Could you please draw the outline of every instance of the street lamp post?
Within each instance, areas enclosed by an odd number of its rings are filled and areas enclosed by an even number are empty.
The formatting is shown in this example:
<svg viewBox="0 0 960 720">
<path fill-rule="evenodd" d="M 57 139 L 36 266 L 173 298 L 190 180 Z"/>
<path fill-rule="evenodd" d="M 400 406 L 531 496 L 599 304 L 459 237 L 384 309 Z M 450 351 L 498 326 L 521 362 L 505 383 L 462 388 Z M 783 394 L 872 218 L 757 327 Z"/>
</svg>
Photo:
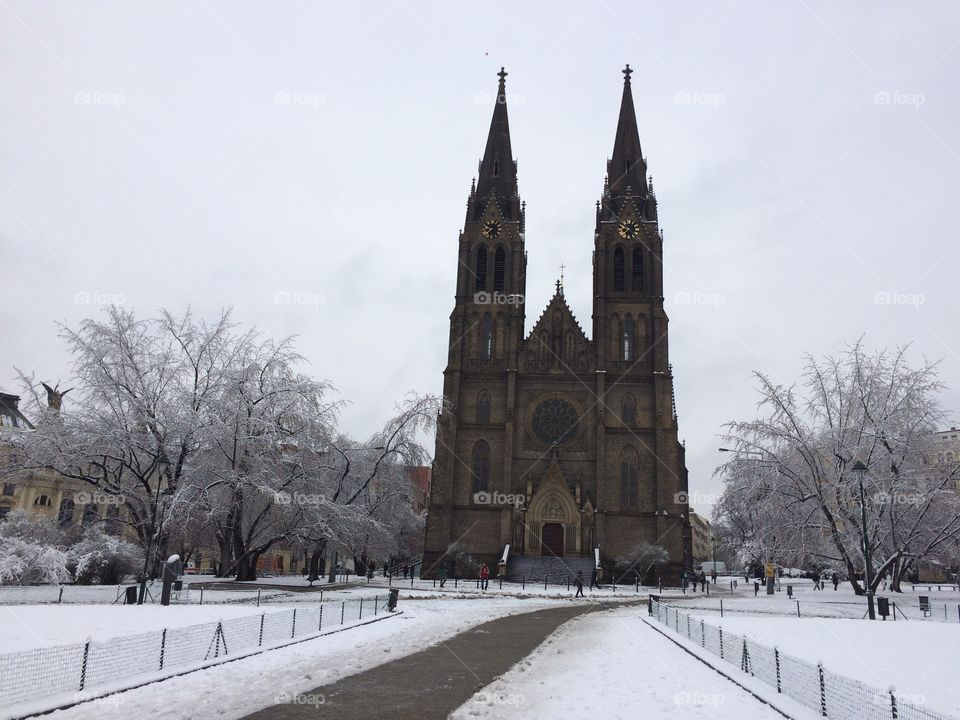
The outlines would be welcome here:
<svg viewBox="0 0 960 720">
<path fill-rule="evenodd" d="M 868 468 L 862 461 L 857 460 L 851 469 L 859 475 L 859 491 L 861 511 L 861 518 L 864 564 L 864 580 L 866 591 L 869 619 L 876 620 L 873 592 L 871 578 L 871 562 L 869 548 L 869 540 L 865 507 L 864 476 Z"/>
</svg>

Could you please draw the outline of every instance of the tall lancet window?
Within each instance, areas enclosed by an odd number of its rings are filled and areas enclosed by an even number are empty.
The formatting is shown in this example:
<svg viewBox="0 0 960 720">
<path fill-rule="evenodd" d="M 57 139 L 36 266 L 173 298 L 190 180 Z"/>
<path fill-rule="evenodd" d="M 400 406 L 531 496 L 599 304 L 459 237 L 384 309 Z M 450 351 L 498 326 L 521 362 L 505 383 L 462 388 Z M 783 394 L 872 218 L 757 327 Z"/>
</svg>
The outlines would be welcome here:
<svg viewBox="0 0 960 720">
<path fill-rule="evenodd" d="M 636 356 L 636 337 L 634 320 L 631 315 L 627 315 L 624 319 L 623 324 L 623 360 L 628 361 L 634 360 Z"/>
<path fill-rule="evenodd" d="M 643 256 L 643 249 L 637 246 L 633 251 L 632 264 L 632 291 L 642 291 L 644 286 L 643 273 L 644 269 Z"/>
<path fill-rule="evenodd" d="M 483 493 L 489 491 L 490 468 L 490 448 L 487 442 L 481 440 L 474 447 L 472 462 L 472 494 Z"/>
<path fill-rule="evenodd" d="M 625 290 L 625 259 L 623 249 L 617 248 L 614 252 L 614 270 L 613 287 L 614 291 L 621 292 Z"/>
<path fill-rule="evenodd" d="M 477 251 L 474 273 L 475 277 L 475 293 L 487 290 L 487 248 L 484 246 L 480 246 Z"/>
<path fill-rule="evenodd" d="M 489 312 L 484 314 L 481 320 L 481 337 L 480 354 L 482 360 L 488 360 L 492 357 L 493 351 L 493 342 L 494 332 L 492 315 Z"/>
<path fill-rule="evenodd" d="M 497 292 L 503 292 L 505 288 L 505 251 L 502 246 L 496 249 L 494 261 L 494 279 L 493 290 Z"/>
</svg>

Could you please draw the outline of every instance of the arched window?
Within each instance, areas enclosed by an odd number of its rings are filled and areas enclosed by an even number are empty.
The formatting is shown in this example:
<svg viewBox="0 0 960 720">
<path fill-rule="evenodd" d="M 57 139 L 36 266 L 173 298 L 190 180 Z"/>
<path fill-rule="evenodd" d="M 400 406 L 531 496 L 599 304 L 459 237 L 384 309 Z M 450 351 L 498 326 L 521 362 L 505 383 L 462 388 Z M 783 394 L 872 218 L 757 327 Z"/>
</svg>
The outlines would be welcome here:
<svg viewBox="0 0 960 720">
<path fill-rule="evenodd" d="M 622 359 L 625 361 L 631 361 L 635 359 L 636 355 L 636 338 L 634 321 L 631 315 L 627 315 L 624 319 L 623 324 L 623 341 L 622 345 L 623 351 Z"/>
<path fill-rule="evenodd" d="M 613 287 L 614 291 L 621 292 L 625 290 L 625 259 L 623 249 L 617 248 L 614 252 L 613 262 L 614 260 L 614 271 Z"/>
<path fill-rule="evenodd" d="M 488 360 L 492 357 L 493 351 L 493 320 L 492 316 L 489 312 L 484 314 L 481 320 L 481 334 L 480 355 L 482 360 Z"/>
<path fill-rule="evenodd" d="M 108 534 L 116 536 L 120 535 L 121 531 L 121 527 L 120 508 L 118 504 L 112 504 L 107 506 L 105 522 L 105 530 Z"/>
<path fill-rule="evenodd" d="M 505 288 L 505 251 L 502 246 L 497 248 L 494 259 L 494 277 L 493 290 L 497 292 L 503 292 Z"/>
<path fill-rule="evenodd" d="M 643 251 L 641 247 L 637 247 L 633 249 L 632 262 L 632 291 L 642 291 L 644 286 L 643 273 L 644 269 L 643 256 Z"/>
<path fill-rule="evenodd" d="M 476 411 L 476 422 L 482 424 L 490 423 L 491 405 L 491 400 L 488 392 L 484 390 L 479 393 Z"/>
<path fill-rule="evenodd" d="M 481 441 L 476 444 L 473 451 L 472 466 L 473 477 L 472 486 L 472 493 L 487 493 L 489 488 L 490 468 L 490 449 L 487 441 Z"/>
<path fill-rule="evenodd" d="M 82 520 L 83 525 L 88 525 L 100 520 L 99 508 L 96 503 L 90 502 L 83 507 Z"/>
<path fill-rule="evenodd" d="M 622 399 L 621 410 L 621 417 L 623 424 L 627 427 L 632 427 L 636 425 L 636 404 L 632 396 L 627 395 Z"/>
<path fill-rule="evenodd" d="M 629 447 L 625 447 L 621 454 L 620 465 L 620 507 L 635 508 L 639 506 L 638 460 L 636 451 Z"/>
<path fill-rule="evenodd" d="M 61 501 L 58 513 L 58 526 L 62 528 L 71 524 L 73 520 L 75 503 L 71 498 L 65 498 Z"/>
<path fill-rule="evenodd" d="M 474 273 L 475 277 L 475 293 L 487 290 L 487 250 L 485 246 L 480 246 L 477 251 Z"/>
<path fill-rule="evenodd" d="M 52 502 L 49 496 L 42 494 L 35 498 L 34 502 L 34 506 L 47 507 L 51 506 Z"/>
</svg>

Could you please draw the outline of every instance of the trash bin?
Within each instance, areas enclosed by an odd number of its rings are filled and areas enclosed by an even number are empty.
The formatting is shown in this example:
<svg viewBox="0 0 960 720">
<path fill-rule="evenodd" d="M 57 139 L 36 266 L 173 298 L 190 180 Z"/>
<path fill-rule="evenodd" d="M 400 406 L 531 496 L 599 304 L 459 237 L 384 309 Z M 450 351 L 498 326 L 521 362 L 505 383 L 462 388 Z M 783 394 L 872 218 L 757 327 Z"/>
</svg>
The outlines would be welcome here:
<svg viewBox="0 0 960 720">
<path fill-rule="evenodd" d="M 137 605 L 137 586 L 127 586 L 125 590 L 125 604 L 132 605 Z"/>
<path fill-rule="evenodd" d="M 787 585 L 787 596 L 791 598 L 793 597 L 793 586 L 791 585 Z"/>
<path fill-rule="evenodd" d="M 388 609 L 392 613 L 394 611 L 397 605 L 398 600 L 399 590 L 395 588 L 389 590 Z"/>
<path fill-rule="evenodd" d="M 183 581 L 181 580 L 175 580 L 173 584 L 173 591 L 178 592 L 182 591 L 183 587 Z"/>
<path fill-rule="evenodd" d="M 885 619 L 889 614 L 889 599 L 885 597 L 878 597 L 877 600 L 877 613 Z"/>
</svg>

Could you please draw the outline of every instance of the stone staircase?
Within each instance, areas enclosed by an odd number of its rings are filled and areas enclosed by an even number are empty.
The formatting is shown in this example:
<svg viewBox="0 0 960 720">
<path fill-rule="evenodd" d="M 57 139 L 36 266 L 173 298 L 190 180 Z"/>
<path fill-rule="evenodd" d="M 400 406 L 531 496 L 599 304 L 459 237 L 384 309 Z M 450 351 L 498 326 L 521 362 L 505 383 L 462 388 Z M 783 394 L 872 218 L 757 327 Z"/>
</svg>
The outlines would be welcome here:
<svg viewBox="0 0 960 720">
<path fill-rule="evenodd" d="M 593 557 L 564 557 L 511 555 L 508 565 L 506 580 L 520 582 L 524 579 L 528 582 L 545 582 L 562 583 L 575 576 L 578 570 L 582 572 L 585 584 L 589 582 L 594 565 Z"/>
</svg>

